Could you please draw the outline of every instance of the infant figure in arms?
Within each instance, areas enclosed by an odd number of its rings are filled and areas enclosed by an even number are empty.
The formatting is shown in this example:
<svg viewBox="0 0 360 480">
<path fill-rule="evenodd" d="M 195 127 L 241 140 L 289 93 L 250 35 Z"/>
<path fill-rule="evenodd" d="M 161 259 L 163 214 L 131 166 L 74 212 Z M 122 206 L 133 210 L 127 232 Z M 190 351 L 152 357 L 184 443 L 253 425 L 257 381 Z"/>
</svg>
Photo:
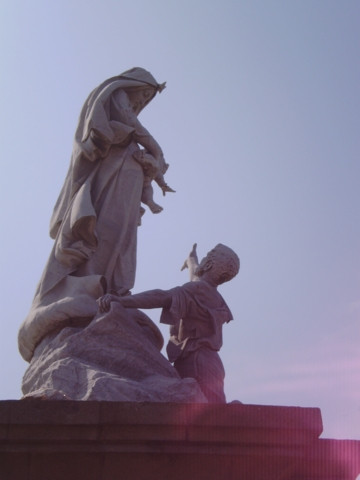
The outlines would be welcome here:
<svg viewBox="0 0 360 480">
<path fill-rule="evenodd" d="M 182 269 L 189 268 L 190 282 L 168 290 L 155 289 L 132 295 L 120 297 L 112 294 L 107 294 L 98 299 L 99 308 L 101 312 L 109 311 L 111 302 L 118 302 L 125 308 L 138 308 L 143 309 L 162 308 L 160 322 L 170 325 L 170 337 L 167 347 L 167 354 L 181 378 L 195 378 L 209 403 L 226 403 L 224 391 L 224 381 L 225 373 L 223 365 L 218 353 L 222 345 L 222 325 L 232 320 L 231 311 L 217 289 L 218 285 L 228 281 L 236 276 L 240 267 L 239 258 L 233 250 L 223 245 L 219 244 L 206 255 L 199 264 L 196 249 L 196 243 L 185 262 Z"/>
</svg>

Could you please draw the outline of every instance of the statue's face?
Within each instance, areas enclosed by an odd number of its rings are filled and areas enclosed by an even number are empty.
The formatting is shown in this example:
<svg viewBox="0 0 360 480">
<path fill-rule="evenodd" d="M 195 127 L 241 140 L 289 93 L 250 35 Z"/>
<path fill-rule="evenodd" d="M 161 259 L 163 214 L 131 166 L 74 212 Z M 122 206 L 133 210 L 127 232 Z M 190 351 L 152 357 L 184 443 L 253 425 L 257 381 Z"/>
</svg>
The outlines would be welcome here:
<svg viewBox="0 0 360 480">
<path fill-rule="evenodd" d="M 209 268 L 211 268 L 213 261 L 213 255 L 215 251 L 216 253 L 216 247 L 209 252 L 208 252 L 206 256 L 201 260 L 197 269 L 195 273 L 199 277 L 203 275 L 204 272 L 209 270 Z"/>
<path fill-rule="evenodd" d="M 149 86 L 129 93 L 128 95 L 134 112 L 137 114 L 141 113 L 140 112 L 149 101 L 154 94 L 154 88 Z"/>
</svg>

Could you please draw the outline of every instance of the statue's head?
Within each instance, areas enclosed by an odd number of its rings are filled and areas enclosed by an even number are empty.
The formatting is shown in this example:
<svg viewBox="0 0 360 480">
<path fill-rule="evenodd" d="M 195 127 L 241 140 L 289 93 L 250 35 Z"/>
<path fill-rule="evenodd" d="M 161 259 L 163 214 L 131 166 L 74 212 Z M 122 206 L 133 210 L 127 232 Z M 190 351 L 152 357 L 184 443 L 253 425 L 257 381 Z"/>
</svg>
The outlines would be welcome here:
<svg viewBox="0 0 360 480">
<path fill-rule="evenodd" d="M 122 74 L 117 77 L 124 82 L 124 89 L 127 93 L 133 106 L 134 111 L 138 114 L 154 97 L 158 92 L 160 93 L 165 87 L 165 82 L 159 85 L 150 72 L 140 67 L 136 67 L 122 73 Z"/>
<path fill-rule="evenodd" d="M 218 244 L 215 248 L 210 251 L 201 261 L 195 273 L 200 277 L 206 273 L 217 286 L 228 281 L 235 277 L 239 271 L 240 267 L 240 261 L 238 255 L 230 248 L 222 244 Z"/>
</svg>

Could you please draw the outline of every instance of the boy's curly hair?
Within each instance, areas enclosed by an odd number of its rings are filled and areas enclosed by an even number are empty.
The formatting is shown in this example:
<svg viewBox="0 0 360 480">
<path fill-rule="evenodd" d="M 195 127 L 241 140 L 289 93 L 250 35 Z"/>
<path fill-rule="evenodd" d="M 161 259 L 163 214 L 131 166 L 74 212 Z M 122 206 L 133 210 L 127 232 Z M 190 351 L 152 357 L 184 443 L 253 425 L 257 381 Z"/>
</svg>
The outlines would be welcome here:
<svg viewBox="0 0 360 480">
<path fill-rule="evenodd" d="M 236 276 L 239 271 L 240 267 L 240 260 L 237 254 L 230 248 L 222 244 L 218 244 L 217 246 L 208 253 L 208 257 L 212 264 L 212 268 L 211 270 L 215 280 L 218 285 L 229 281 Z"/>
</svg>

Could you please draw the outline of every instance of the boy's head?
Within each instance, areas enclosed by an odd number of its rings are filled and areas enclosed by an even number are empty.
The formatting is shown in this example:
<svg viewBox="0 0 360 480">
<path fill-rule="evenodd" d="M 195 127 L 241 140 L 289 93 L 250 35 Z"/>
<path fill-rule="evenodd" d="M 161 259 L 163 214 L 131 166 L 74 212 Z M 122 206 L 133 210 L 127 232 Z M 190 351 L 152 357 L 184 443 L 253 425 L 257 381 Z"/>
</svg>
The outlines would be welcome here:
<svg viewBox="0 0 360 480">
<path fill-rule="evenodd" d="M 230 248 L 222 244 L 218 244 L 215 248 L 210 251 L 201 261 L 199 267 L 197 268 L 196 275 L 200 277 L 206 272 L 212 279 L 217 286 L 228 281 L 235 277 L 239 271 L 240 267 L 240 260 L 236 253 Z"/>
</svg>

